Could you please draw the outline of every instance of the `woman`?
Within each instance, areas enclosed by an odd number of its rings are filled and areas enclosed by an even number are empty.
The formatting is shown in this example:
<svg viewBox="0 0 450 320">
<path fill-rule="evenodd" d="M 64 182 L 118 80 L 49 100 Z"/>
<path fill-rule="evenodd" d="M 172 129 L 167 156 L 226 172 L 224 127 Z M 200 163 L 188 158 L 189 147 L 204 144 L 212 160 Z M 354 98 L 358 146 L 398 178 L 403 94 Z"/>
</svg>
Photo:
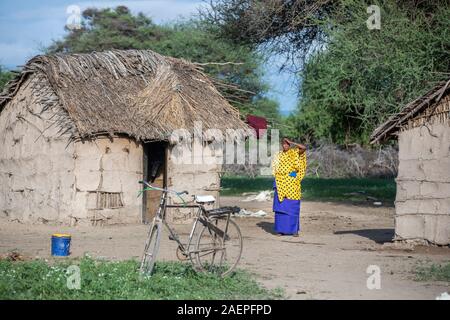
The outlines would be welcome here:
<svg viewBox="0 0 450 320">
<path fill-rule="evenodd" d="M 274 186 L 274 195 L 273 210 L 275 213 L 275 221 L 274 230 L 279 235 L 290 235 L 297 236 L 300 229 L 299 221 L 300 217 L 301 187 L 301 182 L 305 175 L 306 167 L 306 146 L 296 143 L 284 137 L 282 143 L 282 150 L 275 155 L 272 165 L 273 173 L 275 177 Z"/>
</svg>

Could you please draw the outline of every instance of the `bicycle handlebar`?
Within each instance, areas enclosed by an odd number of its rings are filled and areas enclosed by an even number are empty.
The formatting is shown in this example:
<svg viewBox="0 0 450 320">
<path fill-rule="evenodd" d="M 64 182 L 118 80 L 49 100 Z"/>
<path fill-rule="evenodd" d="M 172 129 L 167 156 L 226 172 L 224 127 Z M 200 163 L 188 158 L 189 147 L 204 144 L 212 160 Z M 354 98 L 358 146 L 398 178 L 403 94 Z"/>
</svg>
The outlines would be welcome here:
<svg viewBox="0 0 450 320">
<path fill-rule="evenodd" d="M 151 184 L 144 180 L 139 181 L 139 183 L 146 185 L 148 187 L 156 190 L 169 192 L 174 193 L 178 195 L 189 194 L 189 192 L 185 190 L 186 191 L 179 192 L 174 190 L 166 189 L 158 187 L 152 186 Z"/>
</svg>

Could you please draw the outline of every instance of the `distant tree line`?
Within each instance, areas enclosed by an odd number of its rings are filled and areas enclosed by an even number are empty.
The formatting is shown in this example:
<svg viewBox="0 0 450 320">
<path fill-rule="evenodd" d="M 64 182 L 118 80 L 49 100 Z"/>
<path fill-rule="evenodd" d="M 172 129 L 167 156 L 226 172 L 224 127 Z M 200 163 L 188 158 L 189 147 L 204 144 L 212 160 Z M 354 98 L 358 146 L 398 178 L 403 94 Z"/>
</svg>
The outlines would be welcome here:
<svg viewBox="0 0 450 320">
<path fill-rule="evenodd" d="M 424 93 L 439 81 L 450 78 L 450 0 L 315 0 L 212 0 L 193 18 L 159 26 L 142 13 L 134 14 L 125 6 L 108 9 L 89 8 L 82 13 L 82 25 L 80 29 L 69 29 L 63 38 L 54 42 L 47 48 L 46 53 L 70 52 L 75 53 L 117 49 L 150 49 L 162 54 L 181 58 L 201 64 L 208 75 L 224 84 L 218 88 L 225 97 L 245 115 L 249 113 L 267 117 L 273 126 L 281 129 L 283 135 L 312 142 L 321 141 L 342 144 L 360 143 L 367 144 L 370 134 L 375 127 L 408 102 Z M 286 56 L 284 66 L 294 71 L 300 82 L 298 107 L 289 117 L 281 117 L 277 102 L 267 98 L 268 84 L 263 81 L 263 65 L 270 54 Z M 380 8 L 380 29 L 368 29 L 367 21 L 371 14 L 366 10 L 371 4 Z M 0 89 L 13 75 L 0 68 Z"/>
<path fill-rule="evenodd" d="M 0 66 L 0 93 L 2 90 L 8 82 L 9 81 L 13 78 L 13 72 L 7 70 L 6 71 L 4 67 Z"/>
<path fill-rule="evenodd" d="M 217 87 L 231 104 L 239 108 L 244 115 L 250 113 L 268 117 L 272 122 L 279 123 L 280 119 L 277 102 L 264 97 L 269 87 L 262 79 L 263 75 L 261 65 L 264 57 L 249 46 L 237 43 L 218 35 L 218 29 L 213 26 L 206 26 L 207 22 L 193 19 L 164 25 L 157 25 L 148 17 L 141 13 L 135 15 L 126 6 L 120 6 L 113 9 L 102 9 L 90 8 L 82 12 L 82 25 L 80 29 L 67 29 L 67 33 L 61 40 L 57 40 L 47 49 L 46 53 L 79 53 L 112 49 L 150 49 L 164 55 L 185 59 L 195 63 L 199 63 L 206 73 L 225 85 Z"/>
<path fill-rule="evenodd" d="M 104 9 L 90 8 L 83 11 L 81 28 L 76 29 L 65 27 L 66 33 L 61 39 L 55 41 L 44 50 L 44 54 L 67 53 L 84 53 L 114 49 L 150 49 L 164 55 L 180 58 L 200 64 L 206 74 L 219 82 L 218 89 L 230 103 L 239 109 L 243 115 L 252 114 L 267 117 L 272 124 L 276 126 L 282 122 L 277 102 L 266 97 L 269 86 L 263 80 L 263 55 L 257 52 L 250 46 L 233 42 L 226 38 L 220 37 L 218 28 L 211 26 L 206 26 L 207 22 L 199 19 L 183 20 L 163 25 L 155 24 L 152 19 L 141 13 L 134 14 L 125 6 Z M 12 77 L 12 73 L 0 68 L 0 91 Z"/>
<path fill-rule="evenodd" d="M 356 142 L 366 144 L 370 134 L 374 128 L 406 103 L 421 95 L 439 81 L 450 78 L 450 2 L 446 0 L 387 0 L 383 1 L 343 0 L 339 1 L 321 0 L 314 1 L 302 0 L 213 0 L 211 8 L 203 10 L 203 19 L 220 29 L 221 36 L 251 47 L 255 50 L 271 50 L 287 57 L 286 66 L 295 67 L 300 81 L 298 109 L 286 120 L 289 135 L 308 139 L 312 141 L 323 140 L 344 144 Z M 369 30 L 367 21 L 371 14 L 366 11 L 371 4 L 380 7 L 381 28 Z"/>
</svg>

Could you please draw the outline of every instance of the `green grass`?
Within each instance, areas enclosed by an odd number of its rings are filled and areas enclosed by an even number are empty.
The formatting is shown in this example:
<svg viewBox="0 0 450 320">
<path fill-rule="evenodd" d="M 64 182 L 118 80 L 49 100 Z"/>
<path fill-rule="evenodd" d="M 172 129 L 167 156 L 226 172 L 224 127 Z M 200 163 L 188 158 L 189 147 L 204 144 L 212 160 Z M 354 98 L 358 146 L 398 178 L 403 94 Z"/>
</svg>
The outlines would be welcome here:
<svg viewBox="0 0 450 320">
<path fill-rule="evenodd" d="M 450 283 L 450 263 L 445 263 L 447 264 L 433 264 L 429 266 L 423 266 L 417 267 L 416 272 L 416 280 L 421 281 L 449 281 Z"/>
<path fill-rule="evenodd" d="M 231 276 L 222 279 L 212 275 L 196 273 L 190 265 L 177 262 L 157 262 L 153 276 L 142 279 L 139 277 L 138 263 L 132 260 L 116 262 L 108 261 L 100 261 L 85 257 L 79 260 L 68 259 L 52 264 L 42 260 L 38 260 L 23 262 L 13 262 L 5 260 L 0 260 L 0 300 L 11 299 L 44 299 L 48 300 L 71 299 L 93 299 L 97 300 L 120 299 L 250 299 L 275 299 L 284 297 L 280 290 L 269 291 L 261 287 L 250 274 L 244 271 L 238 271 Z M 72 264 L 79 265 L 81 273 L 81 289 L 67 289 L 67 267 Z"/>
<path fill-rule="evenodd" d="M 395 199 L 396 189 L 395 179 L 358 178 L 338 179 L 333 179 L 311 178 L 307 177 L 302 182 L 302 191 L 304 200 L 337 201 L 366 201 L 366 197 L 370 196 L 382 201 L 392 204 Z M 221 191 L 221 195 L 240 195 L 245 192 L 255 192 L 272 189 L 273 177 L 258 177 L 254 178 L 238 176 L 227 176 L 222 178 L 221 184 L 224 189 Z M 349 193 L 355 193 L 350 195 Z"/>
</svg>

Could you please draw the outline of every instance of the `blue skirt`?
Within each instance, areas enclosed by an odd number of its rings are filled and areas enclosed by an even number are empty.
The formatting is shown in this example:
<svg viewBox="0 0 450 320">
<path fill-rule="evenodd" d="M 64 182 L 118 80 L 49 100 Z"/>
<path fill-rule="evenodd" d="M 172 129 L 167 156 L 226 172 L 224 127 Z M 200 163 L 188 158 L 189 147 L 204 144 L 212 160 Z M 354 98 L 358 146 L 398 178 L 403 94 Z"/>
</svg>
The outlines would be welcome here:
<svg viewBox="0 0 450 320">
<path fill-rule="evenodd" d="M 275 217 L 274 230 L 276 233 L 289 234 L 295 234 L 299 232 L 300 228 L 300 210 L 301 200 L 293 200 L 285 198 L 280 202 L 278 198 L 277 189 L 274 187 L 275 193 L 274 192 L 273 210 L 275 213 Z"/>
</svg>

